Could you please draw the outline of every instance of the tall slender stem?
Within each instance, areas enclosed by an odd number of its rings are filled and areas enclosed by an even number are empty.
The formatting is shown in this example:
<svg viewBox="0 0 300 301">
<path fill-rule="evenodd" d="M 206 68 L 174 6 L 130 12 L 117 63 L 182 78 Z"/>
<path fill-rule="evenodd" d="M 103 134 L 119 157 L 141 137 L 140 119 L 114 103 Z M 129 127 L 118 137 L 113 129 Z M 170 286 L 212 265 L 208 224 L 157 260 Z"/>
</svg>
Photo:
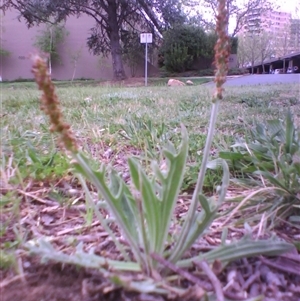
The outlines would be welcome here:
<svg viewBox="0 0 300 301">
<path fill-rule="evenodd" d="M 178 239 L 173 248 L 169 260 L 174 262 L 180 258 L 192 242 L 188 241 L 192 227 L 192 225 L 195 221 L 196 210 L 199 202 L 199 195 L 202 193 L 206 170 L 214 133 L 218 112 L 219 104 L 223 97 L 223 84 L 225 83 L 228 69 L 228 61 L 230 53 L 229 49 L 228 28 L 228 0 L 218 0 L 218 11 L 216 27 L 216 31 L 218 35 L 218 39 L 215 48 L 215 63 L 216 69 L 215 76 L 216 90 L 212 99 L 212 108 L 208 132 L 201 166 L 192 199 L 191 204 Z"/>
</svg>

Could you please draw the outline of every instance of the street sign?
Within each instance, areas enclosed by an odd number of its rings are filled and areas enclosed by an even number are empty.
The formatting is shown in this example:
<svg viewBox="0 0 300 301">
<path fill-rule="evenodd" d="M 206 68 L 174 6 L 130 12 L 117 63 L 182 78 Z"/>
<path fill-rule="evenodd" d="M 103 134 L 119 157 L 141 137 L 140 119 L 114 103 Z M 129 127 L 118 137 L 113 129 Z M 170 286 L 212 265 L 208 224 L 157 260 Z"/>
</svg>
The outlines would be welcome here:
<svg viewBox="0 0 300 301">
<path fill-rule="evenodd" d="M 141 33 L 140 36 L 140 42 L 144 44 L 147 43 L 152 43 L 152 33 Z"/>
<path fill-rule="evenodd" d="M 141 33 L 140 36 L 140 42 L 143 44 L 145 44 L 145 86 L 147 86 L 148 68 L 148 44 L 151 43 L 152 43 L 152 33 Z"/>
</svg>

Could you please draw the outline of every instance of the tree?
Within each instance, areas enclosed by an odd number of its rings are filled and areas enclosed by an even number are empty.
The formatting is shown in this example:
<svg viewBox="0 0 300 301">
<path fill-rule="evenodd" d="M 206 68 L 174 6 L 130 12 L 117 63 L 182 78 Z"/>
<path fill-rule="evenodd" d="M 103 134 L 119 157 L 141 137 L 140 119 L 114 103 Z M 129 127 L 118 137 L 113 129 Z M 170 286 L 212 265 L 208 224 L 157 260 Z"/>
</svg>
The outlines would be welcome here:
<svg viewBox="0 0 300 301">
<path fill-rule="evenodd" d="M 233 25 L 233 30 L 231 36 L 235 37 L 242 27 L 245 17 L 254 10 L 260 7 L 260 13 L 274 8 L 273 1 L 269 0 L 247 0 L 243 1 L 235 0 L 227 0 L 227 8 L 229 12 L 229 17 L 230 21 Z M 211 17 L 201 18 L 201 22 L 205 24 L 209 28 L 215 28 L 215 23 L 217 14 L 217 10 L 218 0 L 201 0 L 199 4 L 203 7 L 206 14 L 205 15 Z"/>
<path fill-rule="evenodd" d="M 291 19 L 291 34 L 290 45 L 291 51 L 295 51 L 296 52 L 300 51 L 300 16 L 297 16 L 297 18 Z M 297 10 L 296 11 L 297 13 Z"/>
<path fill-rule="evenodd" d="M 9 56 L 10 54 L 10 52 L 6 50 L 2 47 L 3 45 L 2 33 L 3 33 L 5 29 L 3 25 L 3 16 L 4 15 L 0 14 L 0 31 L 1 35 L 0 40 L 0 57 Z"/>
<path fill-rule="evenodd" d="M 122 40 L 124 41 L 123 48 L 123 58 L 124 60 L 128 65 L 130 67 L 131 75 L 133 78 L 135 76 L 136 68 L 139 62 L 141 62 L 141 58 L 143 57 L 144 49 L 144 44 L 140 44 L 140 38 L 137 32 L 133 31 L 124 31 L 122 34 Z M 148 46 L 148 51 L 151 50 L 151 45 Z"/>
<path fill-rule="evenodd" d="M 250 64 L 252 68 L 252 73 L 254 73 L 254 66 L 257 61 L 259 61 L 261 53 L 260 52 L 259 48 L 260 36 L 256 34 L 252 33 L 246 33 L 245 35 L 239 38 L 238 55 L 241 64 L 241 60 L 242 62 L 242 67 L 243 67 Z"/>
<path fill-rule="evenodd" d="M 181 8 L 182 4 L 180 0 L 3 0 L 3 10 L 12 7 L 18 10 L 29 26 L 43 22 L 47 22 L 50 18 L 54 19 L 56 23 L 61 21 L 72 15 L 77 16 L 84 14 L 91 16 L 95 21 L 95 25 L 91 31 L 91 35 L 88 40 L 88 45 L 91 51 L 96 55 L 100 54 L 105 55 L 111 54 L 113 70 L 115 79 L 121 80 L 126 78 L 122 57 L 123 52 L 121 38 L 121 32 L 125 27 L 136 30 L 137 32 L 148 31 L 153 32 L 155 42 L 164 29 L 169 28 L 174 24 L 184 21 L 184 15 Z"/>
<path fill-rule="evenodd" d="M 183 72 L 192 69 L 192 63 L 198 58 L 213 59 L 214 47 L 216 40 L 216 36 L 212 33 L 213 34 L 208 34 L 200 27 L 189 25 L 180 25 L 166 31 L 163 36 L 164 37 L 162 46 L 160 50 L 160 55 L 164 58 L 161 62 L 166 68 L 168 71 L 175 72 Z"/>
<path fill-rule="evenodd" d="M 258 45 L 257 45 L 261 63 L 262 64 L 263 72 L 264 74 L 265 70 L 265 67 L 264 62 L 271 57 L 271 56 L 274 52 L 273 43 L 273 37 L 271 33 L 267 31 L 264 30 L 260 31 L 258 38 L 259 37 Z"/>
<path fill-rule="evenodd" d="M 245 45 L 244 40 L 242 36 L 239 36 L 238 39 L 237 57 L 238 62 L 238 66 L 241 68 L 246 67 L 247 63 L 247 58 Z"/>
<path fill-rule="evenodd" d="M 82 54 L 83 44 L 81 47 L 76 50 L 69 49 L 69 55 L 71 63 L 73 66 L 73 70 L 71 82 L 72 81 L 73 83 L 75 76 L 78 63 L 78 61 L 80 58 Z"/>
<path fill-rule="evenodd" d="M 60 57 L 58 51 L 58 46 L 64 39 L 67 34 L 67 32 L 65 29 L 63 24 L 50 24 L 48 23 L 43 30 L 40 30 L 40 34 L 36 37 L 35 46 L 36 46 L 42 51 L 47 54 L 48 54 L 48 60 L 49 72 L 51 75 L 52 71 L 52 64 L 57 61 L 59 61 Z"/>
<path fill-rule="evenodd" d="M 277 57 L 282 57 L 290 53 L 291 49 L 290 47 L 291 31 L 291 24 L 287 23 L 283 28 L 275 33 L 274 34 L 273 38 L 274 42 L 274 46 L 275 52 Z M 284 58 L 283 60 L 283 72 L 285 72 L 286 66 L 286 62 Z"/>
</svg>

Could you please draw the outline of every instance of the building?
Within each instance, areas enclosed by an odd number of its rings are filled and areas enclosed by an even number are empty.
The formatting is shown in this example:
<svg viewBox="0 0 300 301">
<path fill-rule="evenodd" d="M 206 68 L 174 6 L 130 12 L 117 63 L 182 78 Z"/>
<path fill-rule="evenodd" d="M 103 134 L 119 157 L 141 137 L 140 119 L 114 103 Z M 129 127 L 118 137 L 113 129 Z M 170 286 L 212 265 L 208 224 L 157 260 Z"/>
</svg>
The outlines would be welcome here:
<svg viewBox="0 0 300 301">
<path fill-rule="evenodd" d="M 296 52 L 300 51 L 300 20 L 296 19 L 292 19 L 292 15 L 289 13 L 271 10 L 261 10 L 260 8 L 256 8 L 246 15 L 243 21 L 243 26 L 239 34 L 238 38 L 243 41 L 242 46 L 247 40 L 247 44 L 252 44 L 248 51 L 243 49 L 244 56 L 252 57 L 248 61 L 243 60 L 242 66 L 247 66 L 260 63 L 267 60 L 283 57 Z M 253 40 L 253 42 L 248 42 Z"/>
<path fill-rule="evenodd" d="M 263 65 L 259 62 L 250 67 L 246 68 L 251 72 L 253 68 L 255 74 L 259 74 L 263 73 L 264 70 L 268 73 L 277 69 L 283 69 L 288 67 L 290 69 L 294 69 L 295 74 L 296 73 L 300 73 L 300 51 L 298 52 L 292 53 L 282 57 L 270 59 L 265 61 Z"/>
<path fill-rule="evenodd" d="M 249 33 L 259 33 L 262 29 L 269 33 L 276 34 L 285 31 L 287 27 L 290 28 L 291 16 L 292 14 L 278 11 L 270 11 L 272 10 L 263 11 L 259 8 L 256 8 L 246 15 L 244 21 L 244 25 L 242 29 L 242 34 Z"/>
<path fill-rule="evenodd" d="M 89 36 L 91 28 L 95 25 L 93 18 L 83 14 L 80 18 L 72 17 L 68 18 L 64 27 L 68 33 L 59 47 L 59 51 L 60 61 L 52 65 L 52 78 L 59 80 L 81 79 L 111 80 L 113 77 L 112 62 L 110 57 L 95 56 L 89 52 L 87 45 L 87 37 Z M 32 63 L 30 59 L 30 54 L 38 52 L 34 45 L 36 37 L 45 26 L 43 25 L 34 27 L 29 29 L 23 19 L 18 19 L 19 13 L 13 9 L 6 12 L 4 16 L 1 16 L 1 48 L 9 51 L 10 56 L 0 56 L 0 75 L 3 80 L 22 80 L 33 79 L 33 74 L 31 73 Z M 144 58 L 140 57 L 141 61 L 138 65 L 135 72 L 136 77 L 144 77 Z M 149 63 L 148 68 L 149 75 L 157 74 L 158 68 Z M 124 65 L 127 77 L 131 76 L 131 67 Z"/>
</svg>

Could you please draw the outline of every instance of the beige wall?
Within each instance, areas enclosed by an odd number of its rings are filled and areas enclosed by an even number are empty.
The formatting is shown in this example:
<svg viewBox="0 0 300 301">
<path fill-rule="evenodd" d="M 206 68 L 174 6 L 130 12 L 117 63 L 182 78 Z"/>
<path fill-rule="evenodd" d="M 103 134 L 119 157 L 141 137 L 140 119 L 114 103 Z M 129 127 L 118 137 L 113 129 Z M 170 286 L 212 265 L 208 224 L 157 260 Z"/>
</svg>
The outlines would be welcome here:
<svg viewBox="0 0 300 301">
<path fill-rule="evenodd" d="M 69 33 L 59 47 L 59 51 L 61 59 L 61 63 L 54 63 L 52 71 L 52 78 L 60 80 L 67 80 L 72 78 L 74 70 L 74 64 L 70 58 L 80 51 L 81 53 L 78 60 L 75 76 L 75 78 L 104 79 L 110 80 L 113 76 L 111 58 L 105 58 L 92 55 L 89 51 L 86 44 L 86 40 L 89 35 L 89 31 L 95 24 L 93 19 L 83 14 L 78 20 L 76 17 L 70 17 L 66 23 L 66 29 Z M 12 9 L 3 16 L 1 38 L 2 48 L 10 52 L 10 56 L 2 58 L 0 62 L 0 75 L 4 80 L 29 79 L 33 78 L 31 71 L 31 65 L 30 54 L 36 52 L 34 45 L 36 35 L 44 26 L 27 29 L 24 19 L 18 20 L 18 13 Z M 141 58 L 141 62 L 135 76 L 144 76 L 144 67 L 143 58 Z M 153 66 L 149 65 L 148 70 L 150 75 L 156 73 L 157 69 Z M 127 76 L 131 76 L 129 67 L 125 67 Z"/>
</svg>

